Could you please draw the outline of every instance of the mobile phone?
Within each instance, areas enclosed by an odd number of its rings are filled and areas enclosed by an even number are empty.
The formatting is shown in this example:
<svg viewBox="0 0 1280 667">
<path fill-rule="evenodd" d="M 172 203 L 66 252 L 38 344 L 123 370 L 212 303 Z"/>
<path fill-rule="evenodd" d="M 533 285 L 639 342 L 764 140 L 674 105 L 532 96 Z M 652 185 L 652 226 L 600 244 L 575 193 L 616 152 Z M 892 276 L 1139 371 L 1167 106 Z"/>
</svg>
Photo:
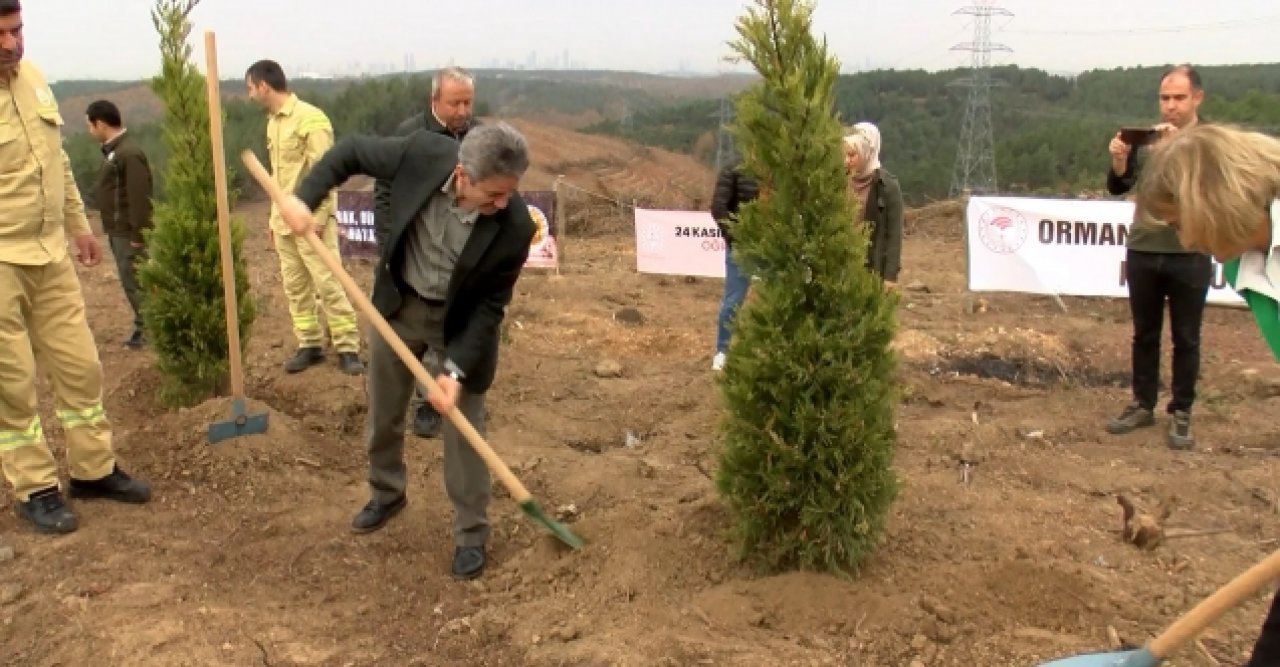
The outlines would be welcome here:
<svg viewBox="0 0 1280 667">
<path fill-rule="evenodd" d="M 1127 127 L 1120 130 L 1120 140 L 1132 147 L 1138 147 L 1152 143 L 1158 138 L 1159 132 L 1153 128 Z"/>
</svg>

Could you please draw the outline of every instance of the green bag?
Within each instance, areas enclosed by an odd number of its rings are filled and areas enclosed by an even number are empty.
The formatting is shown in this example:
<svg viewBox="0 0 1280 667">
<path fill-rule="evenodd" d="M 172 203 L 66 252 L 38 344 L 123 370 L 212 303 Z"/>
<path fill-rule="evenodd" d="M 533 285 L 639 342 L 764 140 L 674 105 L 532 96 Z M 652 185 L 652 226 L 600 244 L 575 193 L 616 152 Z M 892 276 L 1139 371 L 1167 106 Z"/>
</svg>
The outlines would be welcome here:
<svg viewBox="0 0 1280 667">
<path fill-rule="evenodd" d="M 1242 297 L 1252 312 L 1259 329 L 1276 359 L 1280 360 L 1280 306 L 1276 301 L 1265 295 L 1247 289 L 1242 292 L 1238 292 Z M 1237 258 L 1224 263 L 1224 274 L 1229 284 L 1234 290 L 1239 271 L 1240 259 Z"/>
</svg>

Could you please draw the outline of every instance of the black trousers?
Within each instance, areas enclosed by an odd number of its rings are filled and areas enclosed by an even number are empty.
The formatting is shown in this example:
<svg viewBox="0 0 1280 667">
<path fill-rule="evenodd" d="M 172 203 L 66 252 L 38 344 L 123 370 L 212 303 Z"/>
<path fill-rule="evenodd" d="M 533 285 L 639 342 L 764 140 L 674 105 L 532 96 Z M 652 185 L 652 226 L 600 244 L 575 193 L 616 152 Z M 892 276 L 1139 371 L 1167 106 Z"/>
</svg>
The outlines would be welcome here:
<svg viewBox="0 0 1280 667">
<path fill-rule="evenodd" d="M 1135 401 L 1146 409 L 1155 410 L 1159 383 L 1162 332 L 1165 304 L 1168 303 L 1172 343 L 1172 396 L 1167 409 L 1169 413 L 1180 411 L 1189 412 L 1194 401 L 1200 361 L 1200 333 L 1206 299 L 1212 276 L 1212 259 L 1207 255 L 1196 253 L 1158 253 L 1129 250 L 1127 254 L 1126 272 L 1134 331 L 1132 346 L 1132 382 Z"/>
<path fill-rule="evenodd" d="M 108 235 L 109 245 L 116 262 L 117 270 L 123 290 L 134 314 L 134 330 L 141 330 L 143 325 L 141 310 L 141 291 L 137 277 L 137 265 L 146 259 L 146 248 L 134 248 L 129 236 L 119 235 Z"/>
<path fill-rule="evenodd" d="M 1269 613 L 1265 620 L 1260 634 L 1254 645 L 1250 661 L 1244 667 L 1274 667 L 1280 665 L 1280 593 L 1277 593 L 1273 600 Z"/>
</svg>

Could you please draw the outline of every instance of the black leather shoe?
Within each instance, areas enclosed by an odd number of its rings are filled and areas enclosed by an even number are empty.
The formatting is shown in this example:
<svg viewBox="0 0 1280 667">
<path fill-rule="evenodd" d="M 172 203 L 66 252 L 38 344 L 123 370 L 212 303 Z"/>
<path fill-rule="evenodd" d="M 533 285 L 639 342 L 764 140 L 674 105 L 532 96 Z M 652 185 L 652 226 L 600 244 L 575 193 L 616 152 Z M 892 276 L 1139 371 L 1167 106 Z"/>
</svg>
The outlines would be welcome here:
<svg viewBox="0 0 1280 667">
<path fill-rule="evenodd" d="M 370 500 L 354 518 L 352 524 L 352 531 L 358 533 L 366 533 L 374 531 L 382 527 L 390 519 L 400 512 L 407 504 L 407 497 L 403 495 L 389 504 L 380 504 L 375 500 Z"/>
<path fill-rule="evenodd" d="M 438 413 L 429 403 L 423 403 L 418 407 L 414 416 L 413 425 L 413 432 L 416 436 L 424 438 L 432 438 L 437 437 L 440 433 L 442 422 L 441 416 Z"/>
<path fill-rule="evenodd" d="M 99 498 L 134 504 L 146 503 L 151 498 L 151 488 L 147 482 L 133 479 L 116 465 L 110 474 L 97 480 L 79 480 L 72 478 L 68 486 L 69 495 L 73 498 L 82 499 Z"/>
<path fill-rule="evenodd" d="M 465 580 L 475 579 L 483 573 L 486 565 L 486 555 L 484 546 L 478 547 L 456 547 L 452 566 L 452 573 L 455 578 Z"/>
<path fill-rule="evenodd" d="M 75 531 L 78 526 L 77 518 L 65 504 L 58 488 L 54 487 L 33 493 L 26 502 L 20 502 L 17 507 L 18 515 L 30 522 L 37 532 L 48 534 L 67 534 Z"/>
<path fill-rule="evenodd" d="M 305 347 L 298 349 L 294 356 L 287 360 L 283 365 L 284 371 L 291 374 L 301 372 L 312 366 L 322 362 L 324 358 L 324 354 L 322 349 L 318 347 Z"/>
<path fill-rule="evenodd" d="M 340 371 L 349 375 L 359 375 L 363 373 L 364 367 L 357 354 L 353 352 L 340 352 L 337 356 L 337 364 Z"/>
</svg>

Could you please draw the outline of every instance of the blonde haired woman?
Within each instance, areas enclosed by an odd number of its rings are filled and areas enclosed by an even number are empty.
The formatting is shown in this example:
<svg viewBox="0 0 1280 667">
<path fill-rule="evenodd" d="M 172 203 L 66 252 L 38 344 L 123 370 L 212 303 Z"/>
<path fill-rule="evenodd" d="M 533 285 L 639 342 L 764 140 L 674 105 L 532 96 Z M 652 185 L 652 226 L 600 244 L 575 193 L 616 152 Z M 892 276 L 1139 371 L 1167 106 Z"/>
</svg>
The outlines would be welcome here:
<svg viewBox="0 0 1280 667">
<path fill-rule="evenodd" d="M 868 225 L 869 243 L 866 266 L 874 271 L 891 287 L 897 282 L 900 268 L 903 227 L 903 198 L 898 180 L 880 165 L 881 136 L 878 128 L 871 123 L 863 122 L 853 126 L 843 139 L 846 169 L 850 178 L 850 191 L 857 197 L 862 220 Z"/>
<path fill-rule="evenodd" d="M 1280 203 L 1280 140 L 1261 134 L 1224 126 L 1201 125 L 1179 132 L 1157 147 L 1138 188 L 1136 205 L 1175 228 L 1181 243 L 1188 249 L 1209 253 L 1223 263 L 1228 282 L 1244 298 L 1274 356 L 1280 360 L 1280 251 Z M 1280 594 L 1276 595 L 1247 667 L 1280 666 Z"/>
</svg>

